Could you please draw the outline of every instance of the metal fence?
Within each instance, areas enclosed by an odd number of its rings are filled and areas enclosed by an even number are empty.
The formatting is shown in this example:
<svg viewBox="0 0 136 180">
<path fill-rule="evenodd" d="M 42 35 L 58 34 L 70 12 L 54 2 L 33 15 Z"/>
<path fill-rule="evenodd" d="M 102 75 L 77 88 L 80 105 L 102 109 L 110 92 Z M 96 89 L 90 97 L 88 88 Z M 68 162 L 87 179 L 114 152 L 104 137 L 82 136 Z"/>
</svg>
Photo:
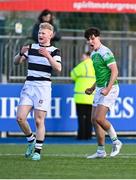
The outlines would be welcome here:
<svg viewBox="0 0 136 180">
<path fill-rule="evenodd" d="M 136 33 L 134 32 L 118 32 L 114 31 L 116 32 L 102 32 L 102 40 L 104 44 L 110 48 L 111 48 L 115 55 L 119 69 L 119 78 L 121 82 L 130 83 L 136 83 L 136 53 L 135 49 L 136 45 Z M 28 44 L 32 43 L 32 39 L 30 37 L 24 36 L 0 36 L 0 81 L 3 82 L 21 82 L 25 80 L 26 72 L 27 68 L 27 64 L 22 65 L 18 66 L 19 67 L 14 66 L 13 61 L 15 55 L 19 50 L 23 44 Z M 62 72 L 59 76 L 53 75 L 53 79 L 56 83 L 57 81 L 61 82 L 70 82 L 70 76 L 69 78 L 70 71 L 74 66 L 80 62 L 81 56 L 83 52 L 89 49 L 89 48 L 85 40 L 83 35 L 84 31 L 70 31 L 63 29 L 61 32 L 62 37 L 60 41 L 55 44 L 57 47 L 61 49 L 62 55 Z"/>
</svg>

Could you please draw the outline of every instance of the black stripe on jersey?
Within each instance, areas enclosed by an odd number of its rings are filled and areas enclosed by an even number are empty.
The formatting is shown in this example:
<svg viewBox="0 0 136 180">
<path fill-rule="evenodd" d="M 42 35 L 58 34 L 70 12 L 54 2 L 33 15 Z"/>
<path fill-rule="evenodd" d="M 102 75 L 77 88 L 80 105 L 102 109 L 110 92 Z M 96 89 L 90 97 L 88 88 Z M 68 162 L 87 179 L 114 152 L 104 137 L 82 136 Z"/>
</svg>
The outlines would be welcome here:
<svg viewBox="0 0 136 180">
<path fill-rule="evenodd" d="M 43 55 L 38 52 L 38 49 L 29 49 L 28 55 L 38 56 L 45 57 Z M 58 55 L 56 56 L 60 56 L 60 50 L 59 49 L 55 49 L 52 53 L 51 51 L 51 55 L 52 57 Z"/>
<path fill-rule="evenodd" d="M 55 61 L 57 62 L 61 64 L 61 62 L 59 61 Z"/>
<path fill-rule="evenodd" d="M 44 72 L 51 73 L 52 69 L 52 67 L 50 66 L 40 64 L 30 63 L 28 65 L 28 69 L 31 70 L 41 71 Z"/>
<path fill-rule="evenodd" d="M 59 49 L 55 49 L 52 53 L 51 51 L 51 55 L 52 57 L 58 55 L 56 56 L 60 56 L 60 50 Z"/>
<path fill-rule="evenodd" d="M 39 77 L 27 76 L 26 80 L 31 81 L 51 81 L 51 79 L 49 78 L 43 77 Z"/>
<path fill-rule="evenodd" d="M 37 51 L 39 50 L 37 49 L 29 49 L 28 54 L 29 55 L 38 56 L 45 57 Z"/>
</svg>

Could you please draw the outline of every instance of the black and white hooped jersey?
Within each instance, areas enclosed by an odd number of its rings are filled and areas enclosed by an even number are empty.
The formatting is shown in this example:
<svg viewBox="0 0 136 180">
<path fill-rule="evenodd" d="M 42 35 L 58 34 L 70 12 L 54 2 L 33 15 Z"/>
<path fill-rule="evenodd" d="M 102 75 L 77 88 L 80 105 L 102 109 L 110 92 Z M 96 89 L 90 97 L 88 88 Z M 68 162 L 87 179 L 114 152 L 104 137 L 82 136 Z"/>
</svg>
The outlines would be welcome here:
<svg viewBox="0 0 136 180">
<path fill-rule="evenodd" d="M 40 47 L 40 45 L 38 44 L 31 44 L 29 50 L 25 53 L 25 57 L 28 59 L 28 69 L 26 81 L 25 83 L 28 84 L 38 85 L 51 84 L 51 79 L 52 67 L 50 63 L 47 58 L 42 55 L 38 52 L 38 50 Z M 60 63 L 61 63 L 61 61 L 60 50 L 57 48 L 53 46 L 48 46 L 46 47 L 45 47 L 49 53 L 50 53 L 54 60 Z"/>
</svg>

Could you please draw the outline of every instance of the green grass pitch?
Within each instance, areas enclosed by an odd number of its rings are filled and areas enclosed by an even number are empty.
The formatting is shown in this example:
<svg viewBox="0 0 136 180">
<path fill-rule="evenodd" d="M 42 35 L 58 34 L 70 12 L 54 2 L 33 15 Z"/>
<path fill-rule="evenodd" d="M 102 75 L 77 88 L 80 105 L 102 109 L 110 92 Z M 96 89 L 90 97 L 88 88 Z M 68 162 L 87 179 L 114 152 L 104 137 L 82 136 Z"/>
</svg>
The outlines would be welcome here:
<svg viewBox="0 0 136 180">
<path fill-rule="evenodd" d="M 108 155 L 105 159 L 86 159 L 86 156 L 95 152 L 96 148 L 96 145 L 90 145 L 82 144 L 84 145 L 74 144 L 75 145 L 68 144 L 64 145 L 64 144 L 51 144 L 44 145 L 42 153 L 42 159 L 37 162 L 31 160 L 24 157 L 24 153 L 26 148 L 26 144 L 0 144 L 0 179 L 136 179 L 136 145 L 131 144 L 129 145 L 123 145 L 121 152 L 117 157 L 111 159 Z M 106 150 L 109 155 L 111 149 L 111 145 L 106 145 Z"/>
</svg>

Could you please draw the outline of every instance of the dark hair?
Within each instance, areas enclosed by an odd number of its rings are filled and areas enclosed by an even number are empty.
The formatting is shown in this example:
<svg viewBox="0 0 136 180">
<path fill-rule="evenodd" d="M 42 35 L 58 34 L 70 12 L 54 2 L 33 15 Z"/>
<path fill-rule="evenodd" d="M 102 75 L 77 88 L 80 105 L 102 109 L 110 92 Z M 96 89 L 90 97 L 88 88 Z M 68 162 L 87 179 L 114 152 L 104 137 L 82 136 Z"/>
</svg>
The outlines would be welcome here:
<svg viewBox="0 0 136 180">
<path fill-rule="evenodd" d="M 89 36 L 93 36 L 94 34 L 95 37 L 100 36 L 100 30 L 99 29 L 95 27 L 90 27 L 92 28 L 87 29 L 84 34 L 84 36 L 87 40 L 91 37 Z"/>
<path fill-rule="evenodd" d="M 44 16 L 48 16 L 46 15 L 51 14 L 52 17 L 52 12 L 50 10 L 46 9 L 42 11 L 38 18 L 39 22 L 43 22 L 42 17 Z"/>
<path fill-rule="evenodd" d="M 86 51 L 84 54 L 88 56 L 90 56 L 90 51 Z"/>
</svg>

